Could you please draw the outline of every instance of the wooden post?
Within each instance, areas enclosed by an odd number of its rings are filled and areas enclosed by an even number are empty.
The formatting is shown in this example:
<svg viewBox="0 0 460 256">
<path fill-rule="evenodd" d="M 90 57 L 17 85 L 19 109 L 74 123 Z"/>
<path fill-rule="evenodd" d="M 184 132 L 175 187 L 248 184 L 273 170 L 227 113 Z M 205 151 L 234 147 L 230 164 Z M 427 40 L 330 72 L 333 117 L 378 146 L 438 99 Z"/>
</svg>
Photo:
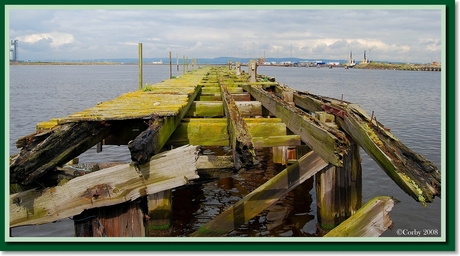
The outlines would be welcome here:
<svg viewBox="0 0 460 256">
<path fill-rule="evenodd" d="M 128 202 L 118 205 L 111 206 L 88 210 L 79 215 L 75 216 L 74 219 L 75 237 L 145 237 L 144 219 L 144 214 L 142 211 L 142 200 L 137 200 L 133 202 Z"/>
<path fill-rule="evenodd" d="M 348 154 L 344 155 L 343 167 L 330 166 L 330 168 L 323 170 L 315 175 L 316 185 L 317 209 L 317 214 L 319 225 L 323 232 L 327 232 L 335 227 L 355 213 L 362 206 L 362 170 L 360 160 L 359 146 L 355 142 L 350 139 L 351 149 Z"/>
<path fill-rule="evenodd" d="M 257 74 L 257 64 L 255 60 L 250 60 L 249 63 L 248 68 L 248 72 L 250 75 L 250 82 L 257 82 L 257 78 L 256 80 Z"/>
<path fill-rule="evenodd" d="M 185 55 L 183 55 L 182 66 L 183 64 L 183 73 L 184 75 L 186 71 L 184 70 L 186 70 L 185 65 Z"/>
<path fill-rule="evenodd" d="M 236 62 L 236 75 L 241 75 L 241 66 L 240 62 Z"/>
<path fill-rule="evenodd" d="M 187 59 L 185 59 L 186 63 L 186 71 L 184 72 L 188 72 L 189 71 L 189 67 L 188 56 L 184 57 Z"/>
<path fill-rule="evenodd" d="M 176 52 L 176 67 L 177 75 L 179 75 L 179 64 L 178 59 L 178 55 Z"/>
<path fill-rule="evenodd" d="M 169 60 L 170 74 L 170 79 L 172 79 L 172 63 L 171 52 L 169 52 Z"/>
<path fill-rule="evenodd" d="M 142 54 L 142 43 L 140 43 L 138 44 L 139 64 L 139 90 L 142 90 L 143 84 L 143 76 L 142 63 L 143 59 Z"/>
<path fill-rule="evenodd" d="M 154 236 L 158 235 L 156 231 L 163 231 L 169 229 L 171 225 L 172 217 L 172 190 L 165 190 L 148 196 L 148 214 L 149 218 L 148 229 L 148 236 Z"/>
</svg>

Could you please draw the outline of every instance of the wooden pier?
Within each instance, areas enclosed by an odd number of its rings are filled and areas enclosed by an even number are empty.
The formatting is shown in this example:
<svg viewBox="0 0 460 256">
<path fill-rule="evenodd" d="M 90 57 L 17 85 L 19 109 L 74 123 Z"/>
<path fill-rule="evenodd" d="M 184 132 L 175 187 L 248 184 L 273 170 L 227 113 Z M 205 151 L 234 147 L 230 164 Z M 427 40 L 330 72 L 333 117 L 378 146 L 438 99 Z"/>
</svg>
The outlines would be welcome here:
<svg viewBox="0 0 460 256">
<path fill-rule="evenodd" d="M 212 177 L 216 170 L 228 170 L 229 176 L 241 169 L 249 169 L 257 165 L 256 148 L 272 148 L 274 162 L 286 166 L 284 170 L 189 236 L 223 236 L 270 206 L 308 178 L 315 176 L 319 227 L 326 232 L 331 231 L 330 236 L 380 236 L 391 224 L 388 213 L 394 205 L 390 197 L 377 197 L 363 206 L 361 193 L 362 187 L 359 147 L 363 148 L 401 189 L 423 205 L 431 202 L 441 191 L 441 176 L 436 166 L 404 145 L 382 124 L 353 103 L 294 90 L 257 74 L 257 63 L 249 63 L 247 72 L 241 72 L 241 66 L 203 67 L 186 72 L 182 76 L 124 94 L 110 101 L 102 102 L 91 108 L 67 116 L 38 123 L 36 132 L 19 139 L 15 144 L 21 149 L 18 154 L 10 157 L 10 227 L 42 224 L 73 216 L 77 236 L 155 236 L 155 231 L 170 227 L 171 221 L 171 189 L 187 185 L 194 181 Z M 86 174 L 71 168 L 70 163 L 82 153 L 96 145 L 100 152 L 105 145 L 128 145 L 132 162 L 119 164 Z M 203 155 L 204 147 L 231 147 L 230 154 L 214 155 Z M 349 219 L 359 215 L 361 221 L 354 226 Z"/>
</svg>

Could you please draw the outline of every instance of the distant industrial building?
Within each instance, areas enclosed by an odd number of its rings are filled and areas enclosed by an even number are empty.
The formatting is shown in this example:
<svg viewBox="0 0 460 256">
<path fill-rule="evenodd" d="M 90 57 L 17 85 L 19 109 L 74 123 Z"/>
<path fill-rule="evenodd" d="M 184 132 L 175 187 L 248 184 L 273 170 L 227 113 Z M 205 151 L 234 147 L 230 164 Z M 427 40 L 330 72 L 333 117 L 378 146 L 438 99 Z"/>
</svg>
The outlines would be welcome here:
<svg viewBox="0 0 460 256">
<path fill-rule="evenodd" d="M 11 40 L 10 43 L 10 61 L 18 61 L 18 40 Z"/>
</svg>

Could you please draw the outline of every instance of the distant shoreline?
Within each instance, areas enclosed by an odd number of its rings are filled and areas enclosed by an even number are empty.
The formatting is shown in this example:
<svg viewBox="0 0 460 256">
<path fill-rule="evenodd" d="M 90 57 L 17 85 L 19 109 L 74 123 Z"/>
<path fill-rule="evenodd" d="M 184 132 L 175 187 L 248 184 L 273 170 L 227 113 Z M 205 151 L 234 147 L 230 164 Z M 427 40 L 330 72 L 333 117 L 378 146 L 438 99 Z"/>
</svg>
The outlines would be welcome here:
<svg viewBox="0 0 460 256">
<path fill-rule="evenodd" d="M 359 69 L 368 69 L 391 70 L 401 70 L 424 71 L 441 71 L 442 68 L 440 64 L 435 63 L 427 64 L 396 64 L 381 62 L 371 62 L 373 63 L 361 64 L 357 64 L 352 68 Z M 14 62 L 10 61 L 10 65 L 138 65 L 138 63 L 130 62 L 122 63 L 124 62 Z M 169 63 L 158 64 L 156 63 L 145 62 L 143 65 L 153 65 L 158 66 L 165 65 L 169 65 Z M 207 64 L 210 65 L 229 65 L 226 63 L 224 64 Z M 340 65 L 336 67 L 345 67 L 345 64 Z M 171 65 L 176 66 L 177 64 L 174 63 Z M 276 64 L 272 66 L 277 66 Z M 184 64 L 179 64 L 180 65 Z"/>
</svg>

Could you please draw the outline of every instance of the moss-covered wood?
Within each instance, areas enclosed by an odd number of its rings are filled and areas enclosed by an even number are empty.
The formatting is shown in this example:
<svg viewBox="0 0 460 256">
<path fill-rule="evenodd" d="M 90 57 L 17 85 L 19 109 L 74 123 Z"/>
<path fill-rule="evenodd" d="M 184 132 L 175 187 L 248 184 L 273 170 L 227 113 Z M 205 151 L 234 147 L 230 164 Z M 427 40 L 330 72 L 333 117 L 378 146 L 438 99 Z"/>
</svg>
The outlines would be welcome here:
<svg viewBox="0 0 460 256">
<path fill-rule="evenodd" d="M 298 135 L 285 135 L 283 136 L 279 136 L 257 137 L 252 137 L 252 140 L 255 148 L 269 147 L 288 146 L 293 146 L 300 145 L 301 143 L 300 136 Z"/>
<path fill-rule="evenodd" d="M 390 178 L 402 189 L 417 201 L 424 205 L 432 201 L 435 196 L 441 196 L 441 175 L 437 167 L 424 157 L 410 149 L 402 143 L 386 128 L 374 118 L 370 116 L 356 104 L 337 99 L 313 94 L 306 92 L 294 91 L 294 98 L 295 105 L 312 113 L 319 111 L 335 111 L 336 119 L 336 123 L 360 145 L 372 159 L 374 159 Z"/>
<path fill-rule="evenodd" d="M 223 103 L 220 101 L 194 101 L 186 115 L 186 117 L 223 117 L 224 115 Z"/>
<path fill-rule="evenodd" d="M 213 119 L 205 118 L 201 119 L 184 119 L 182 123 L 175 130 L 165 145 L 173 145 L 178 146 L 188 144 L 192 145 L 211 146 L 229 146 L 229 136 L 227 132 L 227 124 L 226 119 L 221 118 Z"/>
<path fill-rule="evenodd" d="M 182 119 L 186 114 L 193 103 L 201 87 L 194 87 L 194 92 L 188 95 L 188 103 L 183 105 L 177 109 L 176 115 L 161 117 L 154 115 L 150 121 L 149 128 L 139 134 L 135 139 L 128 143 L 128 147 L 131 153 L 131 159 L 139 163 L 144 163 L 148 161 L 150 157 L 156 154 L 161 150 L 180 123 Z"/>
<path fill-rule="evenodd" d="M 321 123 L 315 118 L 299 110 L 275 96 L 267 92 L 259 87 L 247 85 L 243 85 L 243 87 L 246 91 L 250 92 L 252 96 L 261 102 L 264 107 L 283 121 L 291 131 L 301 136 L 302 141 L 312 148 L 316 152 L 326 161 L 337 166 L 342 166 L 342 157 L 349 147 L 348 142 L 344 133 L 336 129 L 328 127 Z"/>
<path fill-rule="evenodd" d="M 435 165 L 420 155 L 414 152 L 408 148 L 402 143 L 380 123 L 370 117 L 357 104 L 349 104 L 345 110 L 347 114 L 345 119 L 337 118 L 338 123 L 380 166 L 397 185 L 417 201 L 424 205 L 432 201 L 434 197 L 441 195 L 441 175 Z"/>
<path fill-rule="evenodd" d="M 389 228 L 393 224 L 390 218 L 389 213 L 392 209 L 394 205 L 394 201 L 391 197 L 385 196 L 380 196 L 372 199 L 360 208 L 355 214 L 327 233 L 324 237 L 378 237 Z"/>
<path fill-rule="evenodd" d="M 224 104 L 224 108 L 228 121 L 228 129 L 230 140 L 231 145 L 234 150 L 235 166 L 238 170 L 241 167 L 253 166 L 255 159 L 255 155 L 254 146 L 252 142 L 252 136 L 245 121 L 244 120 L 235 102 L 230 93 L 227 89 L 226 85 L 220 83 L 221 87 L 222 96 Z"/>
<path fill-rule="evenodd" d="M 328 165 L 328 164 L 319 157 L 316 153 L 312 151 L 300 158 L 298 162 L 290 166 L 262 185 L 243 198 L 232 206 L 227 209 L 212 220 L 201 227 L 189 236 L 194 237 L 201 237 L 224 236 L 229 232 L 234 229 L 245 223 L 268 207 L 273 204 L 290 191 L 303 182 Z"/>
</svg>

